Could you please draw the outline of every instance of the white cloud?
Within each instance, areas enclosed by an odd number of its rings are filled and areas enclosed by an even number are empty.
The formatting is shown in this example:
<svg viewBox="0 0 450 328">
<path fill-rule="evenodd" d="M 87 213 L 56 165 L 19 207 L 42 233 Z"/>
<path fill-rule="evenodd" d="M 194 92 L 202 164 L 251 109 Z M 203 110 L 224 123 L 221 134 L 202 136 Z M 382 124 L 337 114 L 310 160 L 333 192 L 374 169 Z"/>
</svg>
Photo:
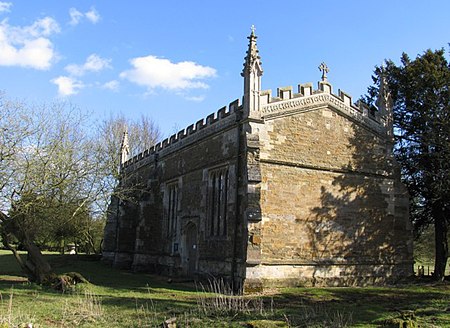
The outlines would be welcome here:
<svg viewBox="0 0 450 328">
<path fill-rule="evenodd" d="M 100 20 L 100 16 L 96 10 L 94 9 L 96 8 L 91 8 L 91 10 L 85 13 L 85 17 L 92 23 L 95 24 Z"/>
<path fill-rule="evenodd" d="M 71 19 L 69 22 L 69 24 L 74 26 L 79 24 L 83 18 L 85 18 L 92 23 L 95 24 L 99 21 L 101 17 L 94 7 L 90 7 L 92 8 L 88 11 L 84 13 L 81 12 L 75 8 L 70 8 L 69 13 Z"/>
<path fill-rule="evenodd" d="M 65 68 L 66 71 L 75 76 L 81 76 L 88 72 L 97 72 L 107 68 L 111 68 L 110 61 L 111 63 L 111 59 L 102 58 L 96 54 L 92 54 L 87 58 L 85 63 L 81 65 L 73 64 L 67 65 Z"/>
<path fill-rule="evenodd" d="M 102 86 L 103 89 L 107 89 L 113 91 L 117 91 L 119 87 L 119 82 L 116 80 L 111 80 L 111 81 L 104 83 Z"/>
<path fill-rule="evenodd" d="M 150 55 L 145 57 L 139 57 L 129 60 L 133 68 L 120 73 L 120 77 L 128 80 L 139 85 L 147 87 L 149 89 L 159 88 L 171 90 L 177 90 L 203 88 L 208 88 L 208 85 L 200 80 L 216 76 L 216 69 L 209 67 L 200 65 L 194 62 L 186 61 L 177 63 L 173 63 L 169 60 Z"/>
<path fill-rule="evenodd" d="M 72 95 L 77 94 L 79 90 L 85 87 L 85 86 L 82 82 L 67 76 L 60 76 L 56 78 L 51 80 L 51 82 L 58 86 L 58 94 L 62 96 L 68 96 Z"/>
<path fill-rule="evenodd" d="M 11 5 L 12 7 L 12 3 L 8 2 L 4 2 L 0 1 L 0 13 L 5 12 L 9 12 L 10 10 Z"/>
<path fill-rule="evenodd" d="M 79 24 L 80 21 L 83 17 L 84 16 L 83 13 L 82 13 L 75 8 L 70 8 L 69 13 L 71 19 L 69 23 L 71 25 L 75 25 Z"/>
<path fill-rule="evenodd" d="M 53 18 L 49 17 L 45 17 L 45 18 L 40 19 L 35 22 L 30 26 L 23 29 L 26 33 L 35 37 L 44 36 L 48 37 L 49 36 L 54 33 L 58 33 L 60 32 L 60 28 L 58 24 Z"/>
<path fill-rule="evenodd" d="M 202 102 L 205 98 L 205 96 L 203 95 L 199 96 L 185 96 L 184 98 L 187 100 L 195 102 Z"/>
<path fill-rule="evenodd" d="M 60 31 L 58 23 L 52 17 L 46 17 L 35 21 L 32 25 L 23 27 L 9 25 L 7 19 L 0 22 L 0 65 L 7 66 L 16 66 L 27 67 L 44 70 L 50 67 L 56 56 L 52 43 L 49 38 L 51 35 Z"/>
</svg>

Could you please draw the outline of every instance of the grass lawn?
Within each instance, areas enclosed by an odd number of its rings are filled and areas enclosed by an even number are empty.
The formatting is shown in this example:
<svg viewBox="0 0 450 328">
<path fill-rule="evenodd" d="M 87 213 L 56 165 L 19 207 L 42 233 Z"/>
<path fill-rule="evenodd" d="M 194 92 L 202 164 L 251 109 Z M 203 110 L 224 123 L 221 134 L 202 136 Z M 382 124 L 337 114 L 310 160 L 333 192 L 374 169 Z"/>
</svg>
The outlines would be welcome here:
<svg viewBox="0 0 450 328">
<path fill-rule="evenodd" d="M 347 288 L 293 288 L 276 290 L 269 294 L 231 298 L 202 291 L 192 283 L 168 283 L 165 278 L 144 274 L 134 274 L 113 269 L 85 256 L 46 254 L 57 272 L 77 271 L 84 275 L 92 284 L 79 284 L 73 290 L 63 293 L 26 282 L 12 256 L 4 251 L 0 251 L 0 328 L 21 327 L 32 322 L 34 327 L 159 327 L 165 319 L 176 318 L 177 327 L 365 327 L 398 327 L 394 319 L 411 320 L 419 325 L 410 327 L 450 327 L 450 284 L 428 284 L 424 282 L 393 287 Z"/>
</svg>

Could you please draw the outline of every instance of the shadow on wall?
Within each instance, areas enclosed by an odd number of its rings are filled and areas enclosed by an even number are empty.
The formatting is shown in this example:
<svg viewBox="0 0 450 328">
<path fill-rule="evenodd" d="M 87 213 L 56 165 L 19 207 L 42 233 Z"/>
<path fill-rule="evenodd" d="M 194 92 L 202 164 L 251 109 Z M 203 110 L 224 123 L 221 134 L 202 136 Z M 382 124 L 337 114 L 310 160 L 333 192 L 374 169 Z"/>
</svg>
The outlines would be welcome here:
<svg viewBox="0 0 450 328">
<path fill-rule="evenodd" d="M 391 145 L 383 137 L 379 137 L 354 123 L 350 131 L 351 135 L 347 147 L 349 155 L 348 163 L 339 170 L 341 173 L 334 177 L 329 184 L 321 187 L 321 206 L 313 208 L 307 222 L 308 231 L 314 260 L 318 265 L 314 267 L 313 284 L 321 283 L 321 279 L 330 276 L 338 277 L 336 283 L 341 285 L 382 283 L 412 274 L 412 263 L 404 263 L 412 260 L 412 237 L 408 214 L 408 194 L 399 179 L 399 171 L 391 152 Z"/>
</svg>

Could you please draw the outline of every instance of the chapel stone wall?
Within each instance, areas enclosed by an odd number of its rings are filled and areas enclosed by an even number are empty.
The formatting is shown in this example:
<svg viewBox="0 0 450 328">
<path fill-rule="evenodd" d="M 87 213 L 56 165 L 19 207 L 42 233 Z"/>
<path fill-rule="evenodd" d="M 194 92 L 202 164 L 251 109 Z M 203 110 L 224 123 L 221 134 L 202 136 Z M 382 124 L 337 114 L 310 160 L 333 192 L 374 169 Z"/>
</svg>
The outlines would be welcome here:
<svg viewBox="0 0 450 328">
<path fill-rule="evenodd" d="M 135 270 L 159 273 L 168 275 L 223 276 L 242 280 L 244 272 L 242 265 L 245 253 L 242 247 L 235 247 L 235 240 L 243 236 L 242 225 L 237 228 L 236 213 L 242 210 L 236 205 L 243 202 L 239 200 L 237 175 L 240 144 L 239 102 L 230 103 L 229 109 L 224 108 L 193 125 L 125 163 L 123 168 L 122 189 L 131 193 L 130 201 L 124 200 L 110 206 L 112 214 L 108 220 L 105 236 L 105 259 L 118 267 L 129 267 Z M 211 211 L 210 190 L 211 171 L 227 171 L 227 197 L 221 201 L 225 208 L 226 224 L 221 223 L 222 230 L 220 235 L 211 235 L 208 215 Z M 186 236 L 187 232 L 193 229 L 195 242 L 188 246 Z M 188 247 L 195 248 L 196 252 L 189 252 Z"/>
<path fill-rule="evenodd" d="M 304 102 L 304 106 L 297 109 L 279 97 L 274 102 L 280 110 L 277 114 L 267 111 L 263 122 L 253 124 L 253 133 L 258 136 L 259 154 L 261 221 L 249 223 L 248 267 L 246 284 L 250 288 L 260 285 L 335 285 L 377 283 L 412 275 L 411 227 L 408 216 L 408 194 L 400 182 L 398 168 L 392 156 L 392 147 L 383 129 L 382 120 L 374 116 L 369 125 L 356 117 L 364 111 L 350 115 L 328 100 L 336 96 L 318 91 L 313 97 L 325 96 L 323 102 Z M 359 110 L 355 105 L 346 110 Z M 305 96 L 299 95 L 299 101 Z"/>
</svg>

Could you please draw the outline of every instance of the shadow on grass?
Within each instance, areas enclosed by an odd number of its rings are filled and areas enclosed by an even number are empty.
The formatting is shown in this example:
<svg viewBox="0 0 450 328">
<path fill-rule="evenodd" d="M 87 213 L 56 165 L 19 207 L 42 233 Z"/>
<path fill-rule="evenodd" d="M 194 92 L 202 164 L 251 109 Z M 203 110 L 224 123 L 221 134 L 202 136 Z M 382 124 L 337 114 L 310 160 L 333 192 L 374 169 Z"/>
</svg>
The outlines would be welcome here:
<svg viewBox="0 0 450 328">
<path fill-rule="evenodd" d="M 343 314 L 345 316 L 351 316 L 352 325 L 373 325 L 388 317 L 397 315 L 402 311 L 411 310 L 415 312 L 423 326 L 450 326 L 450 284 L 432 284 L 421 282 L 416 284 L 394 287 L 338 288 L 301 288 L 281 289 L 274 295 L 262 296 L 266 309 L 274 305 L 274 311 L 268 317 L 272 319 L 283 319 L 285 315 L 293 326 L 306 327 L 306 316 L 309 324 L 322 321 L 325 315 Z M 93 284 L 85 287 L 81 286 L 77 292 L 83 293 L 83 288 L 87 288 L 100 297 L 103 306 L 111 313 L 123 313 L 124 319 L 118 318 L 113 320 L 130 320 L 125 317 L 138 318 L 152 316 L 158 321 L 171 316 L 181 317 L 187 313 L 195 317 L 200 310 L 198 304 L 201 294 L 193 283 L 170 283 L 163 277 L 146 274 L 117 270 L 105 265 L 89 256 L 81 255 L 69 255 L 47 254 L 46 256 L 57 273 L 76 271 L 86 277 Z M 40 299 L 52 299 L 56 302 L 64 302 L 66 295 L 48 288 L 28 283 L 23 281 L 11 255 L 2 253 L 0 257 L 0 293 L 8 295 L 13 285 L 15 296 L 15 302 L 22 298 L 25 305 L 33 295 L 40 295 Z M 219 321 L 235 324 L 239 321 L 259 317 L 256 313 L 249 314 L 229 315 L 221 313 Z M 217 317 L 213 318 L 209 317 L 205 320 L 217 320 Z"/>
<path fill-rule="evenodd" d="M 153 293 L 165 293 L 169 290 L 192 292 L 196 290 L 194 283 L 169 283 L 166 278 L 154 275 L 140 273 L 136 273 L 115 269 L 103 264 L 97 259 L 91 256 L 83 255 L 73 255 L 45 254 L 46 258 L 52 266 L 56 273 L 74 272 L 78 272 L 94 285 L 113 289 L 117 293 L 124 293 L 132 291 L 137 292 L 141 292 L 146 294 Z M 13 256 L 5 251 L 0 252 L 0 283 L 9 284 L 27 281 L 25 277 Z"/>
<path fill-rule="evenodd" d="M 160 276 L 142 273 L 134 273 L 129 271 L 116 269 L 104 264 L 94 257 L 85 255 L 49 255 L 49 261 L 57 273 L 61 273 L 69 271 L 73 271 L 81 273 L 89 281 L 96 286 L 111 287 L 118 291 L 127 291 L 131 290 L 140 291 L 147 293 L 152 292 L 158 292 L 159 289 L 164 289 L 180 291 L 195 291 L 195 285 L 189 282 L 177 283 L 170 283 L 167 278 Z"/>
<path fill-rule="evenodd" d="M 7 276 L 7 275 L 16 276 L 24 276 L 22 272 L 21 271 L 20 267 L 10 251 L 2 250 L 0 250 L 0 275 Z"/>
<path fill-rule="evenodd" d="M 403 287 L 376 287 L 354 288 L 304 288 L 287 289 L 273 298 L 278 307 L 284 308 L 288 316 L 292 317 L 294 321 L 300 312 L 309 307 L 319 307 L 325 311 L 351 314 L 354 325 L 378 322 L 390 316 L 394 316 L 404 311 L 414 311 L 427 322 L 425 316 L 442 316 L 442 323 L 450 324 L 450 284 L 432 285 L 411 285 Z M 437 318 L 430 318 L 431 322 Z"/>
<path fill-rule="evenodd" d="M 62 325 L 60 316 L 64 308 L 71 308 L 74 314 L 83 313 L 76 309 L 77 304 L 76 299 L 81 299 L 85 307 L 90 305 L 85 296 L 87 292 L 99 298 L 103 312 L 101 321 L 107 326 L 122 327 L 141 327 L 160 326 L 165 319 L 176 317 L 182 326 L 187 321 L 189 326 L 210 327 L 238 327 L 242 321 L 258 318 L 266 319 L 268 316 L 262 316 L 257 312 L 245 313 L 221 311 L 214 313 L 214 309 L 205 309 L 199 302 L 202 296 L 207 298 L 211 296 L 202 292 L 198 292 L 194 284 L 169 283 L 160 277 L 146 274 L 134 274 L 127 272 L 113 269 L 99 262 L 91 261 L 89 257 L 81 256 L 46 255 L 57 272 L 77 271 L 89 279 L 92 284 L 81 284 L 75 287 L 70 292 L 62 293 L 47 287 L 25 282 L 0 281 L 0 295 L 6 298 L 14 293 L 14 310 L 19 313 L 29 311 L 38 322 L 43 322 L 50 327 Z M 49 325 L 50 320 L 55 325 Z M 32 299 L 33 306 L 29 306 Z"/>
</svg>

